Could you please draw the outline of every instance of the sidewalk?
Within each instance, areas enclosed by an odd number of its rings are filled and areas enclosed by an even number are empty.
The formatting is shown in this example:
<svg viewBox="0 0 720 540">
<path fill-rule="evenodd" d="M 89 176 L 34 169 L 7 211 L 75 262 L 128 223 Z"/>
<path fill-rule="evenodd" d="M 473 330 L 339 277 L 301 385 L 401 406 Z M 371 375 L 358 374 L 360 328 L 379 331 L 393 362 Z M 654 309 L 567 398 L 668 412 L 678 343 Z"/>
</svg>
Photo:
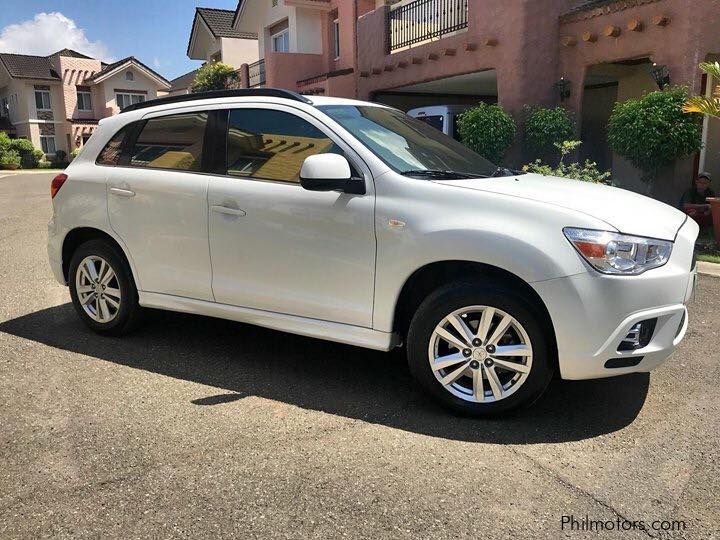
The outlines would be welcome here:
<svg viewBox="0 0 720 540">
<path fill-rule="evenodd" d="M 718 277 L 720 277 L 720 264 L 713 263 L 701 261 L 698 261 L 698 273 Z"/>
</svg>

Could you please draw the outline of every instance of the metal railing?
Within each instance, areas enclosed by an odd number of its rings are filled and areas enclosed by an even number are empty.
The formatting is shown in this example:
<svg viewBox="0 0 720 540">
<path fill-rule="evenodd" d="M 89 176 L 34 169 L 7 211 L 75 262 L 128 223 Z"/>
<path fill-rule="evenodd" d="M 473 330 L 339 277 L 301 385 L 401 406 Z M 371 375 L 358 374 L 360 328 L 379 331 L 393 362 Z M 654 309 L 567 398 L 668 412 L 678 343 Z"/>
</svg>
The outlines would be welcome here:
<svg viewBox="0 0 720 540">
<path fill-rule="evenodd" d="M 264 85 L 266 82 L 265 59 L 260 60 L 248 66 L 249 74 L 249 87 L 251 88 Z"/>
<path fill-rule="evenodd" d="M 389 52 L 410 46 L 414 44 L 440 38 L 447 34 L 466 28 L 468 24 L 468 0 L 417 0 L 388 11 L 386 29 Z"/>
</svg>

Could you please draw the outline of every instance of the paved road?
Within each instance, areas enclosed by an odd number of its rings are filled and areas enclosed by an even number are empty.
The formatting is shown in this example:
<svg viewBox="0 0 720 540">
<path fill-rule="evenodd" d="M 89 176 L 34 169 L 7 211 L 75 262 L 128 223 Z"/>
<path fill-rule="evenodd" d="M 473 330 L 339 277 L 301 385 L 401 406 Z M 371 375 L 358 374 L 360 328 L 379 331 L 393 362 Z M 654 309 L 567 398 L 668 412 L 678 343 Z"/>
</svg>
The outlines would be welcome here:
<svg viewBox="0 0 720 540">
<path fill-rule="evenodd" d="M 531 410 L 505 421 L 479 421 L 454 417 L 430 403 L 413 387 L 400 354 L 382 354 L 217 320 L 154 312 L 140 331 L 124 339 L 99 338 L 84 328 L 72 312 L 67 291 L 52 280 L 45 254 L 49 175 L 0 178 L 0 538 L 78 537 L 159 538 L 495 538 L 598 537 L 597 533 L 560 531 L 561 515 L 608 520 L 686 520 L 686 531 L 662 538 L 720 538 L 720 388 L 718 384 L 720 279 L 703 277 L 687 339 L 672 359 L 655 374 L 586 382 L 554 382 L 548 394 Z M 645 538 L 659 534 L 636 531 L 608 537 Z"/>
</svg>

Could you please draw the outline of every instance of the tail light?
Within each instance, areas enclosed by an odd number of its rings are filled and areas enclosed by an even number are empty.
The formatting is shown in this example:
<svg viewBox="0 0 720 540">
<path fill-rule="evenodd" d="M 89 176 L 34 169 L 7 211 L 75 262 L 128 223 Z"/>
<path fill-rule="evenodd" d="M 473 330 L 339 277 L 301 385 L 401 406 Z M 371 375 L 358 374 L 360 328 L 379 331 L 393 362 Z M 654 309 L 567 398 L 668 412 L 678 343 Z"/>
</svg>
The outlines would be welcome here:
<svg viewBox="0 0 720 540">
<path fill-rule="evenodd" d="M 54 198 L 60 189 L 68 178 L 67 174 L 61 173 L 52 179 L 50 192 L 51 194 L 51 198 Z"/>
</svg>

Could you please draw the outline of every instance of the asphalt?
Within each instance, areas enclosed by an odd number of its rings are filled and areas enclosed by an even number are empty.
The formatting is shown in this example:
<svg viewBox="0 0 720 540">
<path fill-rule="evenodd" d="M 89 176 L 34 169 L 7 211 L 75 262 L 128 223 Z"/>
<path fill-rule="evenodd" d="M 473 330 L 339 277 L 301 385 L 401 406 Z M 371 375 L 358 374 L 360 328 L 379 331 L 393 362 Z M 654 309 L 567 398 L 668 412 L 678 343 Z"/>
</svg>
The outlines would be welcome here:
<svg viewBox="0 0 720 540">
<path fill-rule="evenodd" d="M 555 382 L 535 406 L 507 420 L 483 421 L 456 417 L 429 402 L 413 385 L 400 352 L 383 354 L 202 317 L 152 312 L 138 332 L 124 338 L 101 338 L 88 331 L 73 314 L 67 290 L 52 279 L 45 250 L 50 174 L 0 176 L 0 538 L 433 538 L 720 538 L 720 388 L 718 384 L 720 279 L 703 275 L 685 341 L 668 363 L 653 373 L 597 381 Z M 607 533 L 561 529 L 563 516 L 611 522 L 669 520 L 684 521 L 684 530 L 671 533 L 637 530 Z"/>
</svg>

